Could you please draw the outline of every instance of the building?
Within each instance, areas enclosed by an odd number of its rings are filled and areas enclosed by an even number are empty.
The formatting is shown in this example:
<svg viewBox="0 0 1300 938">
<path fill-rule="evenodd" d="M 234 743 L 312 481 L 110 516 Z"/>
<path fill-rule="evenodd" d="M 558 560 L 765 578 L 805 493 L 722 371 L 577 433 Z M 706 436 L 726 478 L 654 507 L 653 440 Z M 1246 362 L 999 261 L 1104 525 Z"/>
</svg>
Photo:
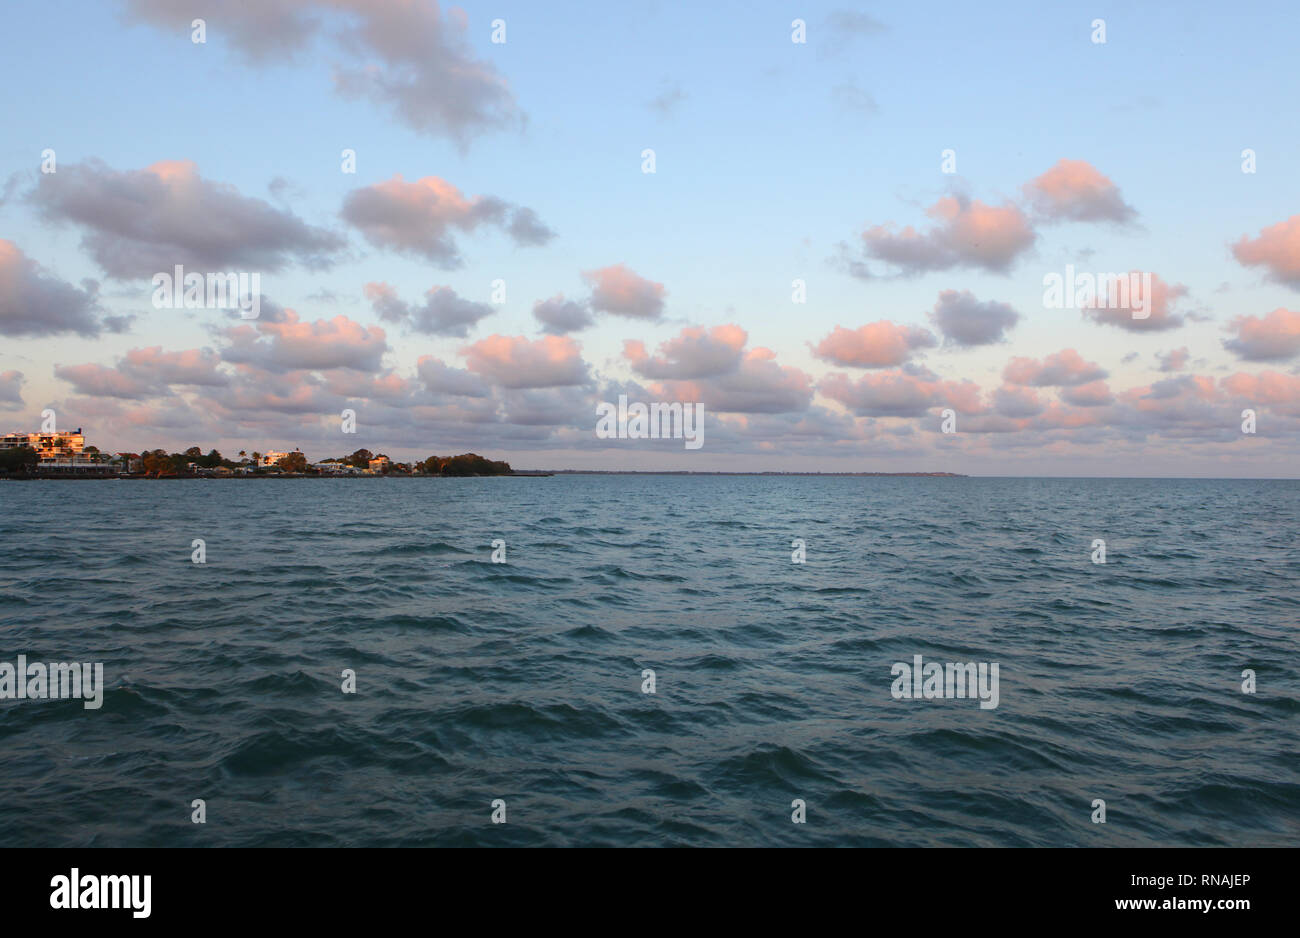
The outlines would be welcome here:
<svg viewBox="0 0 1300 938">
<path fill-rule="evenodd" d="M 38 455 L 37 471 L 71 471 L 80 472 L 97 471 L 106 472 L 111 470 L 106 457 L 96 451 L 92 453 L 85 452 L 85 437 L 80 428 L 75 431 L 59 431 L 30 433 L 18 432 L 5 434 L 0 440 L 0 450 L 25 446 L 31 447 Z"/>
<path fill-rule="evenodd" d="M 390 464 L 389 458 L 381 455 L 370 460 L 368 464 L 369 469 L 373 472 L 383 472 Z"/>
<path fill-rule="evenodd" d="M 286 452 L 271 451 L 261 455 L 261 459 L 259 465 L 264 468 L 273 466 L 277 464 L 279 460 L 284 458 L 290 454 Z"/>
<path fill-rule="evenodd" d="M 355 467 L 341 461 L 329 460 L 311 464 L 311 467 L 324 475 L 353 475 L 357 474 L 361 471 Z"/>
</svg>

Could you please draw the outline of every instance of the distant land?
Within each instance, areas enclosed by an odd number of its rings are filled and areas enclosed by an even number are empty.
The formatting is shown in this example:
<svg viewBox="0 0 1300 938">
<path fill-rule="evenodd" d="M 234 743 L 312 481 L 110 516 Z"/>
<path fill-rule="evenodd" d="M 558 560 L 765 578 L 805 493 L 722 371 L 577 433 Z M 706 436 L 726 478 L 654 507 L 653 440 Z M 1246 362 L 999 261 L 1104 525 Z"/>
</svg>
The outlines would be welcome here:
<svg viewBox="0 0 1300 938">
<path fill-rule="evenodd" d="M 938 477 L 967 478 L 965 474 L 946 472 L 823 472 L 801 471 L 764 471 L 758 472 L 667 470 L 607 470 L 564 469 L 560 470 L 514 470 L 514 475 L 554 475 L 577 474 L 636 475 L 682 475 L 705 476 L 818 476 L 853 477 Z"/>
</svg>

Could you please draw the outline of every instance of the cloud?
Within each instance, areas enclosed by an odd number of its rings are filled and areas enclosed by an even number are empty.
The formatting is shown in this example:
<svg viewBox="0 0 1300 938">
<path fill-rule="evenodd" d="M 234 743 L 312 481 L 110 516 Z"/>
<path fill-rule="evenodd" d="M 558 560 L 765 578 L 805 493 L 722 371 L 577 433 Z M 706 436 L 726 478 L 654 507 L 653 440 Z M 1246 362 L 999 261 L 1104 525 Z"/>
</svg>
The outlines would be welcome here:
<svg viewBox="0 0 1300 938">
<path fill-rule="evenodd" d="M 687 327 L 676 337 L 660 345 L 656 356 L 651 358 L 640 340 L 629 340 L 624 342 L 624 355 L 629 361 L 634 372 L 643 377 L 653 379 L 688 380 L 718 376 L 734 371 L 740 366 L 748 336 L 744 329 L 736 325 L 721 325 L 708 330 L 697 327 Z"/>
<path fill-rule="evenodd" d="M 23 373 L 16 370 L 0 372 L 0 403 L 10 403 L 22 406 L 24 402 L 20 392 L 25 379 Z"/>
<path fill-rule="evenodd" d="M 1244 235 L 1232 248 L 1232 252 L 1237 261 L 1246 267 L 1262 266 L 1273 280 L 1294 288 L 1300 288 L 1300 215 L 1293 215 L 1287 220 L 1261 230 L 1259 236 L 1253 240 Z"/>
<path fill-rule="evenodd" d="M 1280 413 L 1300 417 L 1300 376 L 1282 374 L 1274 371 L 1267 371 L 1257 375 L 1239 373 L 1220 379 L 1220 387 L 1243 403 L 1271 406 Z"/>
<path fill-rule="evenodd" d="M 176 384 L 202 386 L 226 386 L 227 376 L 216 369 L 221 360 L 211 349 L 195 349 L 172 352 L 165 352 L 160 345 L 146 348 L 138 348 L 128 351 L 119 366 L 124 372 L 148 379 L 160 385 Z"/>
<path fill-rule="evenodd" d="M 585 302 L 565 300 L 561 293 L 549 299 L 535 302 L 533 308 L 533 314 L 541 324 L 544 332 L 554 335 L 561 335 L 587 328 L 594 323 L 594 318 Z"/>
<path fill-rule="evenodd" d="M 869 116 L 876 114 L 879 110 L 878 104 L 872 95 L 851 82 L 844 82 L 832 87 L 832 98 L 837 107 L 848 113 Z"/>
<path fill-rule="evenodd" d="M 825 18 L 822 36 L 810 35 L 819 45 L 824 55 L 831 56 L 837 55 L 844 51 L 860 38 L 880 34 L 888 28 L 882 23 L 869 15 L 855 10 L 834 10 Z"/>
<path fill-rule="evenodd" d="M 1008 385 L 997 389 L 994 393 L 993 407 L 997 414 L 1010 418 L 1024 418 L 1036 416 L 1044 411 L 1044 405 L 1036 391 L 1026 387 Z"/>
<path fill-rule="evenodd" d="M 1237 316 L 1227 328 L 1237 336 L 1223 342 L 1224 347 L 1243 359 L 1251 361 L 1279 361 L 1288 360 L 1300 353 L 1300 313 L 1278 308 L 1263 317 L 1251 316 Z"/>
<path fill-rule="evenodd" d="M 912 357 L 917 350 L 937 346 L 937 339 L 928 329 L 901 325 L 883 320 L 851 330 L 838 326 L 814 348 L 814 354 L 819 358 L 839 365 L 866 368 L 880 368 L 900 365 Z"/>
<path fill-rule="evenodd" d="M 322 376 L 325 388 L 331 393 L 350 400 L 361 400 L 399 404 L 405 404 L 416 383 L 391 372 L 380 374 L 368 374 L 346 369 L 325 372 Z"/>
<path fill-rule="evenodd" d="M 1189 358 L 1189 351 L 1186 346 L 1166 353 L 1157 353 L 1159 371 L 1166 372 L 1182 371 L 1186 366 Z"/>
<path fill-rule="evenodd" d="M 651 110 L 655 111 L 662 117 L 666 117 L 676 110 L 679 105 L 687 99 L 687 95 L 676 82 L 664 88 L 648 105 Z"/>
<path fill-rule="evenodd" d="M 667 380 L 655 386 L 654 391 L 664 401 L 703 402 L 709 412 L 747 414 L 776 414 L 806 411 L 811 403 L 813 393 L 812 378 L 797 368 L 780 366 L 775 360 L 775 353 L 770 349 L 758 347 L 748 351 L 733 371 L 710 378 L 694 380 Z"/>
<path fill-rule="evenodd" d="M 928 372 L 900 370 L 867 374 L 855 381 L 842 374 L 830 374 L 818 384 L 818 391 L 826 397 L 837 401 L 859 416 L 886 417 L 919 417 L 936 407 L 950 407 L 959 413 L 974 414 L 984 411 L 978 386 L 970 381 L 948 381 Z"/>
<path fill-rule="evenodd" d="M 230 344 L 220 352 L 222 359 L 231 363 L 251 365 L 270 372 L 285 372 L 295 370 L 326 370 L 334 368 L 347 368 L 367 372 L 382 371 L 382 357 L 389 349 L 383 329 L 377 326 L 367 327 L 339 314 L 330 320 L 302 321 L 294 310 L 285 309 L 283 321 L 276 322 L 258 321 L 258 325 L 240 325 L 225 330 L 224 335 Z"/>
<path fill-rule="evenodd" d="M 556 236 L 555 232 L 543 223 L 533 209 L 523 207 L 513 209 L 506 232 L 518 246 L 540 246 L 546 244 Z"/>
<path fill-rule="evenodd" d="M 1026 357 L 1016 357 L 1004 368 L 1003 377 L 1006 384 L 1039 387 L 1079 386 L 1107 377 L 1107 372 L 1095 363 L 1086 362 L 1078 352 L 1072 349 L 1066 349 L 1048 356 L 1040 362 Z"/>
<path fill-rule="evenodd" d="M 452 234 L 453 229 L 470 234 L 482 226 L 497 228 L 505 232 L 520 246 L 536 245 L 549 240 L 555 234 L 543 226 L 531 210 L 517 207 L 493 196 L 465 197 L 455 186 L 437 177 L 429 176 L 409 183 L 398 173 L 392 179 L 352 191 L 345 198 L 341 215 L 374 246 L 425 259 L 444 269 L 455 269 L 464 263 Z"/>
<path fill-rule="evenodd" d="M 502 395 L 503 421 L 519 427 L 542 428 L 583 428 L 589 433 L 595 404 L 590 391 L 574 387 L 560 387 L 543 389 L 508 389 Z"/>
<path fill-rule="evenodd" d="M 1136 211 L 1124 201 L 1119 190 L 1111 180 L 1085 161 L 1061 159 L 1050 169 L 1023 187 L 1027 200 L 1044 221 L 1110 222 L 1124 223 L 1134 219 Z"/>
<path fill-rule="evenodd" d="M 508 388 L 545 388 L 587 384 L 591 380 L 586 363 L 581 359 L 581 347 L 574 339 L 557 336 L 546 336 L 534 341 L 522 336 L 493 335 L 462 349 L 469 369 L 497 385 Z"/>
<path fill-rule="evenodd" d="M 377 315 L 383 320 L 407 325 L 416 332 L 429 335 L 440 335 L 464 338 L 477 323 L 494 312 L 490 305 L 461 298 L 450 287 L 436 286 L 427 291 L 423 305 L 414 307 L 398 298 L 390 285 L 379 281 L 365 284 L 364 292 Z"/>
<path fill-rule="evenodd" d="M 1137 283 L 1136 296 L 1130 296 L 1127 303 L 1121 301 L 1123 293 L 1116 297 L 1117 306 L 1111 307 L 1105 282 L 1099 283 L 1096 305 L 1083 309 L 1083 317 L 1099 324 L 1112 325 L 1131 332 L 1162 331 L 1180 327 L 1185 324 L 1186 316 L 1172 312 L 1172 307 L 1188 293 L 1184 285 L 1169 285 L 1154 273 L 1150 274 L 1150 295 L 1145 297 L 1140 296 L 1144 289 L 1141 285 L 1144 273 L 1132 270 L 1129 274 L 1129 283 Z M 1143 318 L 1133 318 L 1135 298 L 1145 299 L 1147 316 Z"/>
<path fill-rule="evenodd" d="M 157 386 L 141 378 L 125 374 L 120 370 L 93 363 L 72 366 L 59 366 L 54 369 L 55 376 L 72 384 L 76 393 L 96 397 L 111 397 L 137 399 L 154 396 L 160 391 Z"/>
<path fill-rule="evenodd" d="M 72 384 L 76 393 L 89 396 L 131 399 L 143 399 L 167 394 L 171 385 L 198 387 L 226 387 L 229 383 L 229 376 L 217 368 L 221 361 L 211 349 L 195 349 L 171 352 L 164 351 L 159 345 L 154 347 L 130 349 L 112 368 L 93 363 L 71 366 L 59 366 L 54 369 L 55 376 Z"/>
<path fill-rule="evenodd" d="M 443 18 L 437 0 L 260 0 L 222 3 L 208 15 L 208 28 L 214 36 L 229 36 L 233 46 L 250 64 L 277 65 L 303 52 L 316 59 L 333 54 L 335 89 L 345 97 L 366 98 L 386 107 L 415 131 L 453 139 L 463 146 L 472 138 L 487 131 L 522 126 L 522 117 L 508 84 L 493 65 L 475 57 L 466 39 L 467 16 L 453 6 Z M 196 10 L 190 0 L 125 0 L 128 16 L 178 35 L 187 33 Z M 330 52 L 321 52 L 317 43 L 334 41 Z"/>
<path fill-rule="evenodd" d="M 585 272 L 581 275 L 592 287 L 590 305 L 592 309 L 632 318 L 658 320 L 663 314 L 665 290 L 663 284 L 650 281 L 640 276 L 621 263 Z"/>
<path fill-rule="evenodd" d="M 93 281 L 85 281 L 82 290 L 44 272 L 41 266 L 29 258 L 11 241 L 0 239 L 0 335 L 15 337 L 38 337 L 70 332 L 93 338 L 105 330 L 116 332 L 124 331 L 127 320 L 122 317 L 101 317 L 97 286 Z"/>
<path fill-rule="evenodd" d="M 141 170 L 118 172 L 95 160 L 81 164 L 61 166 L 57 173 L 43 175 L 29 197 L 47 220 L 75 225 L 83 230 L 82 244 L 108 276 L 118 279 L 148 278 L 161 271 L 170 274 L 178 263 L 195 272 L 277 271 L 295 263 L 314 269 L 328 267 L 347 242 L 339 235 L 307 224 L 290 212 L 259 199 L 241 195 L 234 187 L 201 178 L 193 161 L 161 161 Z"/>
<path fill-rule="evenodd" d="M 947 290 L 942 292 L 930 316 L 931 321 L 939 328 L 948 344 L 965 347 L 993 344 L 1004 340 L 1007 331 L 1016 325 L 1020 318 L 1019 314 L 1008 304 L 993 301 L 980 302 L 968 291 Z"/>
<path fill-rule="evenodd" d="M 862 234 L 863 248 L 867 257 L 894 266 L 900 274 L 910 275 L 963 267 L 1006 273 L 1014 262 L 1035 243 L 1036 236 L 1023 212 L 1011 201 L 995 206 L 957 196 L 945 196 L 927 210 L 929 216 L 937 220 L 936 226 L 923 233 L 908 226 L 897 232 L 890 226 L 873 226 Z M 855 270 L 858 276 L 871 276 L 863 267 Z"/>
<path fill-rule="evenodd" d="M 491 387 L 481 377 L 467 370 L 454 368 L 431 356 L 422 356 L 417 363 L 417 375 L 428 391 L 436 394 L 460 397 L 485 398 L 491 395 Z"/>
<path fill-rule="evenodd" d="M 1064 402 L 1077 406 L 1090 407 L 1103 406 L 1112 403 L 1114 398 L 1106 383 L 1100 379 L 1083 384 L 1063 387 L 1060 392 L 1060 397 Z"/>
</svg>

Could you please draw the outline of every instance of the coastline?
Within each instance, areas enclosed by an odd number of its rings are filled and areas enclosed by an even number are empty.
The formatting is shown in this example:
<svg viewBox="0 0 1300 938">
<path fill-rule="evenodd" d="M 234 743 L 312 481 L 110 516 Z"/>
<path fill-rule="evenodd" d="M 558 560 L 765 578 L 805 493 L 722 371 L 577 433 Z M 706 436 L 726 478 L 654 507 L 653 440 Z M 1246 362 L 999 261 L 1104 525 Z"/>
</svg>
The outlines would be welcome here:
<svg viewBox="0 0 1300 938">
<path fill-rule="evenodd" d="M 233 480 L 313 479 L 452 478 L 542 478 L 564 475 L 674 476 L 761 477 L 871 477 L 890 478 L 911 477 L 934 478 L 971 478 L 964 474 L 944 472 L 739 472 L 713 471 L 633 470 L 624 471 L 567 469 L 563 470 L 517 470 L 508 474 L 459 476 L 422 474 L 356 474 L 276 473 L 219 475 L 195 474 L 154 476 L 138 473 L 37 473 L 14 475 L 0 475 L 0 481 L 69 481 L 102 480 L 157 481 L 180 480 L 222 481 Z"/>
</svg>

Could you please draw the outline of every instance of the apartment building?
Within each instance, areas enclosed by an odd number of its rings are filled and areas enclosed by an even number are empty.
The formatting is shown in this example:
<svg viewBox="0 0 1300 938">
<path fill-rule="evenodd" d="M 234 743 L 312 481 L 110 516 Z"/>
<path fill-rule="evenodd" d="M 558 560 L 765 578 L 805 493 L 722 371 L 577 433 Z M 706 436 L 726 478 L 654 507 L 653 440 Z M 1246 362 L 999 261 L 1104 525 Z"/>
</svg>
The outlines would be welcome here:
<svg viewBox="0 0 1300 938">
<path fill-rule="evenodd" d="M 83 431 L 79 428 L 75 431 L 39 432 L 35 433 L 17 432 L 8 433 L 0 437 L 0 449 L 28 446 L 37 452 L 38 459 L 37 470 L 106 471 L 110 468 L 105 460 L 95 458 L 97 454 L 85 453 L 85 439 Z"/>
</svg>

